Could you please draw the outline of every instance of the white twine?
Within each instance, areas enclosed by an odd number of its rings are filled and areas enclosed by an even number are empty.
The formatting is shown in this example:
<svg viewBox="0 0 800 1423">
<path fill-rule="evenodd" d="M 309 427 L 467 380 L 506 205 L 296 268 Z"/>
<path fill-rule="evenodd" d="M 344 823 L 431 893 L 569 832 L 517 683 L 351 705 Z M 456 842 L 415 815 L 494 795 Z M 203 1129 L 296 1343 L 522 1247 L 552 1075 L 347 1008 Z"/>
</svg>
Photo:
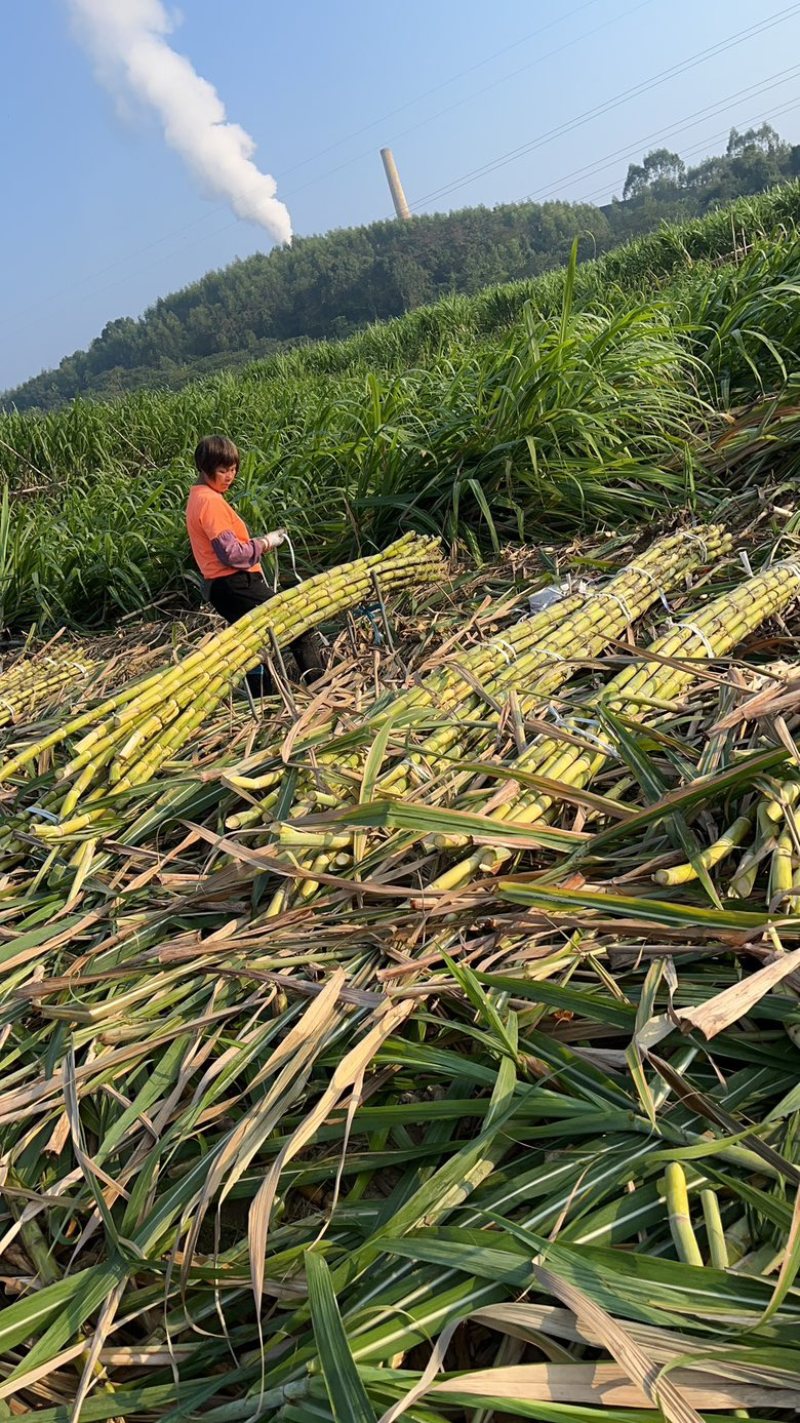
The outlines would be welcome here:
<svg viewBox="0 0 800 1423">
<path fill-rule="evenodd" d="M 508 666 L 517 660 L 517 652 L 513 645 L 503 640 L 497 640 L 495 643 L 496 648 L 504 657 Z"/>
<path fill-rule="evenodd" d="M 569 730 L 577 725 L 584 739 L 595 745 L 605 754 L 619 760 L 619 752 L 612 746 L 601 740 L 601 738 L 589 729 L 583 730 L 584 725 L 588 728 L 599 727 L 600 723 L 597 719 L 570 714 L 568 718 L 563 718 L 553 703 L 549 703 L 547 709 L 558 727 Z"/>
<path fill-rule="evenodd" d="M 566 660 L 561 654 L 548 647 L 539 647 L 536 649 L 538 654 L 548 657 L 555 662 L 560 663 L 564 663 Z"/>
<path fill-rule="evenodd" d="M 291 538 L 288 533 L 285 533 L 284 542 L 288 546 L 292 567 L 293 574 L 297 583 L 301 583 L 302 581 L 297 569 L 295 552 Z"/>
<path fill-rule="evenodd" d="M 708 563 L 708 548 L 706 543 L 702 536 L 694 532 L 690 531 L 686 534 L 688 541 L 698 544 L 700 548 L 702 556 L 702 562 Z"/>
</svg>

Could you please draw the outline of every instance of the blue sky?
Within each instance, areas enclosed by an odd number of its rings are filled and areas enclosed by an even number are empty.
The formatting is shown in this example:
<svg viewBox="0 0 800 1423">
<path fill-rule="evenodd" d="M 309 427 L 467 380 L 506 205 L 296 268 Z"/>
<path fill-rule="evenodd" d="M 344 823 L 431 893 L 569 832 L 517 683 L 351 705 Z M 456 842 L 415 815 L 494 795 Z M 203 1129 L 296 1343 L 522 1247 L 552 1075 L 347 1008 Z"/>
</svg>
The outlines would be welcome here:
<svg viewBox="0 0 800 1423">
<path fill-rule="evenodd" d="M 258 166 L 274 174 L 298 235 L 390 217 L 392 208 L 377 150 L 392 145 L 410 203 L 423 212 L 527 197 L 602 200 L 621 189 L 629 160 L 664 142 L 693 160 L 724 147 L 727 128 L 767 117 L 790 140 L 800 142 L 800 66 L 800 9 L 783 0 L 565 0 L 296 0 L 292 6 L 267 0 L 184 0 L 171 42 L 217 89 L 229 116 L 254 136 Z M 71 31 L 66 0 L 5 0 L 0 172 L 6 201 L 1 233 L 0 389 L 13 385 L 88 343 L 109 319 L 141 313 L 152 301 L 215 268 L 270 246 L 266 234 L 205 197 L 163 139 L 155 117 L 134 111 L 124 120 Z M 680 69 L 709 47 L 725 44 L 739 32 L 781 14 L 780 23 L 691 67 Z M 724 111 L 694 119 L 698 111 L 725 104 Z M 678 72 L 659 83 L 655 77 L 675 66 Z M 578 124 L 582 117 L 607 104 L 606 111 Z M 615 102 L 636 85 L 641 92 Z"/>
</svg>

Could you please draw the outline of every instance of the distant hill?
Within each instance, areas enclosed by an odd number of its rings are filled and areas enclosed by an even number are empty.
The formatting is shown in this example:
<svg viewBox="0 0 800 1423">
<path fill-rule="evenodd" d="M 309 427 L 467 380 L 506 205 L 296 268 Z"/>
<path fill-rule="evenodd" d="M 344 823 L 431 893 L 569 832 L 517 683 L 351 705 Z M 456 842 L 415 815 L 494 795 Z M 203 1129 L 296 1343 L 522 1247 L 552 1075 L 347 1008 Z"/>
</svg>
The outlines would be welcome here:
<svg viewBox="0 0 800 1423">
<path fill-rule="evenodd" d="M 416 217 L 410 222 L 387 221 L 294 241 L 293 246 L 240 261 L 156 302 L 140 319 L 121 318 L 109 323 L 89 347 L 2 396 L 0 409 L 52 409 L 82 394 L 105 398 L 144 387 L 178 387 L 195 378 L 319 339 L 336 339 L 452 293 L 473 293 L 491 284 L 531 277 L 566 262 L 574 236 L 580 236 L 582 257 L 592 257 L 662 224 L 696 217 L 739 196 L 758 193 L 800 175 L 800 146 L 791 146 L 766 124 L 742 134 L 732 129 L 726 152 L 687 170 L 678 154 L 660 148 L 629 168 L 621 199 L 603 207 L 577 203 L 524 203 Z"/>
</svg>

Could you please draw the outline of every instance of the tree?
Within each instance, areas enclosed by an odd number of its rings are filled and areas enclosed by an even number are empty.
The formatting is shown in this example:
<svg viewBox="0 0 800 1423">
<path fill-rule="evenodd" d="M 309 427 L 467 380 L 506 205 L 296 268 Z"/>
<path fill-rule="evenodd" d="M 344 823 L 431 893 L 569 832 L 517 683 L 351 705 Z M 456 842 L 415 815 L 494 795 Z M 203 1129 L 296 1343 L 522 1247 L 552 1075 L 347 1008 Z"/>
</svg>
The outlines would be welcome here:
<svg viewBox="0 0 800 1423">
<path fill-rule="evenodd" d="M 726 152 L 728 157 L 732 157 L 743 154 L 750 150 L 758 150 L 763 153 L 773 155 L 780 153 L 788 147 L 778 134 L 768 123 L 764 122 L 759 128 L 750 128 L 741 134 L 735 127 L 731 129 Z"/>
<path fill-rule="evenodd" d="M 657 185 L 679 187 L 685 175 L 685 165 L 679 155 L 664 148 L 651 151 L 644 157 L 642 165 L 630 165 L 623 190 L 623 199 L 627 201 L 642 195 L 647 189 L 655 189 Z"/>
</svg>

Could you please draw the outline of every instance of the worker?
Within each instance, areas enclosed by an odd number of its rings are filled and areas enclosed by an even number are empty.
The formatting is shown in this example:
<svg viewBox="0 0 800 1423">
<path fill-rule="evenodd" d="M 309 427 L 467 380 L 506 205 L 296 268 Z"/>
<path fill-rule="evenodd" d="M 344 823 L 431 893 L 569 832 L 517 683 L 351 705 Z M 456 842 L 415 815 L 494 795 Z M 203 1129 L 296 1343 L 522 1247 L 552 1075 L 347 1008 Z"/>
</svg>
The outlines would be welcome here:
<svg viewBox="0 0 800 1423">
<path fill-rule="evenodd" d="M 280 529 L 252 539 L 244 522 L 226 498 L 239 470 L 240 458 L 236 445 L 227 437 L 214 435 L 201 439 L 193 455 L 198 477 L 189 494 L 186 509 L 186 524 L 194 559 L 207 586 L 207 597 L 214 608 L 230 625 L 273 596 L 262 574 L 261 559 L 265 552 L 276 550 L 287 539 L 286 530 Z M 307 633 L 294 640 L 289 646 L 304 682 L 313 682 L 324 671 L 318 640 L 313 633 Z M 269 671 L 265 666 L 259 666 L 246 673 L 247 684 L 255 695 L 264 696 L 272 689 Z"/>
</svg>

